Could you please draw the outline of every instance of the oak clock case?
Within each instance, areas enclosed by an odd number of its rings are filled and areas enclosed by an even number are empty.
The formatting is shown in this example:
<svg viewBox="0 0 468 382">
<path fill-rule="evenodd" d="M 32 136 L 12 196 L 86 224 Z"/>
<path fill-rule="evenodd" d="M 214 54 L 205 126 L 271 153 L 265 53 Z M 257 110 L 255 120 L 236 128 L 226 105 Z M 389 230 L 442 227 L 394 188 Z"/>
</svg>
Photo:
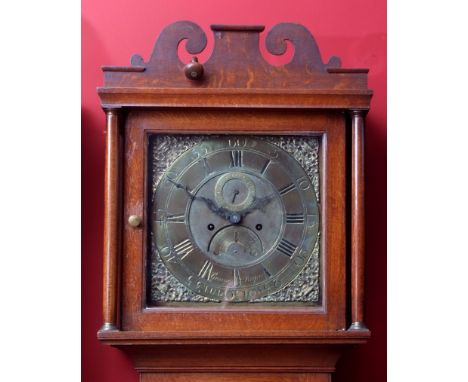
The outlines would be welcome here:
<svg viewBox="0 0 468 382">
<path fill-rule="evenodd" d="M 313 35 L 300 24 L 282 23 L 265 32 L 263 26 L 211 25 L 215 47 L 204 63 L 195 58 L 208 45 L 205 31 L 190 21 L 171 23 L 162 31 L 148 60 L 134 54 L 130 66 L 103 66 L 104 86 L 97 89 L 107 121 L 104 216 L 103 297 L 103 324 L 97 335 L 101 342 L 119 348 L 130 357 L 142 382 L 229 381 L 280 382 L 329 382 L 341 353 L 351 345 L 365 344 L 370 336 L 364 317 L 364 122 L 373 92 L 367 86 L 367 69 L 342 68 L 338 57 L 323 61 Z M 291 61 L 281 66 L 271 66 L 260 51 L 260 34 L 267 33 L 262 43 L 269 54 L 284 55 L 288 41 L 295 46 Z M 177 47 L 185 40 L 184 48 L 195 57 L 189 62 L 181 62 Z"/>
</svg>

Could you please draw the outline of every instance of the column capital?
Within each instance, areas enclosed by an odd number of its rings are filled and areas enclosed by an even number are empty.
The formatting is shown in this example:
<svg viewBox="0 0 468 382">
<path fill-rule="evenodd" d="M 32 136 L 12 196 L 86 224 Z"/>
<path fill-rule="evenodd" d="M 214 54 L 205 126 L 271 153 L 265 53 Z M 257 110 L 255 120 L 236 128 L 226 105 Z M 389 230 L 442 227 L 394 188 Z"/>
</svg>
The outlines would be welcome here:
<svg viewBox="0 0 468 382">
<path fill-rule="evenodd" d="M 365 117 L 367 114 L 369 110 L 367 109 L 352 109 L 348 112 L 353 116 L 360 116 Z"/>
<path fill-rule="evenodd" d="M 120 113 L 121 109 L 119 108 L 114 108 L 107 107 L 103 108 L 104 112 L 108 115 L 113 115 L 117 116 Z"/>
</svg>

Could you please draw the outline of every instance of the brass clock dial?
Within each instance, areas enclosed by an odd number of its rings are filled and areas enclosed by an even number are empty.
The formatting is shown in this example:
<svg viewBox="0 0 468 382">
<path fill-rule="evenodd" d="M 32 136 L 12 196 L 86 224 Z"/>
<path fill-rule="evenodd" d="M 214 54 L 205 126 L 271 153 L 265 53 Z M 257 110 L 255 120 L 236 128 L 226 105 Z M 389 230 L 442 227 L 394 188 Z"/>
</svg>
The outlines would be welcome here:
<svg viewBox="0 0 468 382">
<path fill-rule="evenodd" d="M 285 151 L 268 141 L 251 137 L 230 138 L 221 137 L 206 140 L 192 147 L 174 161 L 165 172 L 155 189 L 153 209 L 153 232 L 158 252 L 167 269 L 183 284 L 195 293 L 215 300 L 250 301 L 270 294 L 288 285 L 301 271 L 311 256 L 318 234 L 318 207 L 311 181 L 299 163 Z"/>
</svg>

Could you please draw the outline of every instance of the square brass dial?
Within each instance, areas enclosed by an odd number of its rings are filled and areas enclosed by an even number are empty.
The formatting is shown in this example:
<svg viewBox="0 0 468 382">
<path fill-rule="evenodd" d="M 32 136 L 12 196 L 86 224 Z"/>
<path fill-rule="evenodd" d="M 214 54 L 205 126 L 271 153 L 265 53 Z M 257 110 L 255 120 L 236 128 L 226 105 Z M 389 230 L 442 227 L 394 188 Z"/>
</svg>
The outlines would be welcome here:
<svg viewBox="0 0 468 382">
<path fill-rule="evenodd" d="M 149 199 L 148 203 L 149 229 L 148 248 L 148 306 L 183 305 L 194 303 L 216 304 L 223 301 L 254 304 L 302 304 L 316 306 L 321 304 L 320 249 L 320 137 L 303 135 L 246 136 L 165 134 L 154 134 L 149 137 L 148 158 Z"/>
</svg>

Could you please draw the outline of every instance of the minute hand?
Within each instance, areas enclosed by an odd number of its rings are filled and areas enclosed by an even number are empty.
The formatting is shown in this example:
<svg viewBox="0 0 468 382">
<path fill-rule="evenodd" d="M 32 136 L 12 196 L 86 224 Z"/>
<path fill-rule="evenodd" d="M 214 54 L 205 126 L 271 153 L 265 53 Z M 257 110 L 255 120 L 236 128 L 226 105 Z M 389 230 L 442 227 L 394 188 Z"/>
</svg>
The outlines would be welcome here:
<svg viewBox="0 0 468 382">
<path fill-rule="evenodd" d="M 255 198 L 254 201 L 250 207 L 241 211 L 239 211 L 239 215 L 243 218 L 244 217 L 250 213 L 256 210 L 260 210 L 263 211 L 264 207 L 265 207 L 274 199 L 274 195 L 267 195 L 267 196 L 260 198 Z"/>
</svg>

